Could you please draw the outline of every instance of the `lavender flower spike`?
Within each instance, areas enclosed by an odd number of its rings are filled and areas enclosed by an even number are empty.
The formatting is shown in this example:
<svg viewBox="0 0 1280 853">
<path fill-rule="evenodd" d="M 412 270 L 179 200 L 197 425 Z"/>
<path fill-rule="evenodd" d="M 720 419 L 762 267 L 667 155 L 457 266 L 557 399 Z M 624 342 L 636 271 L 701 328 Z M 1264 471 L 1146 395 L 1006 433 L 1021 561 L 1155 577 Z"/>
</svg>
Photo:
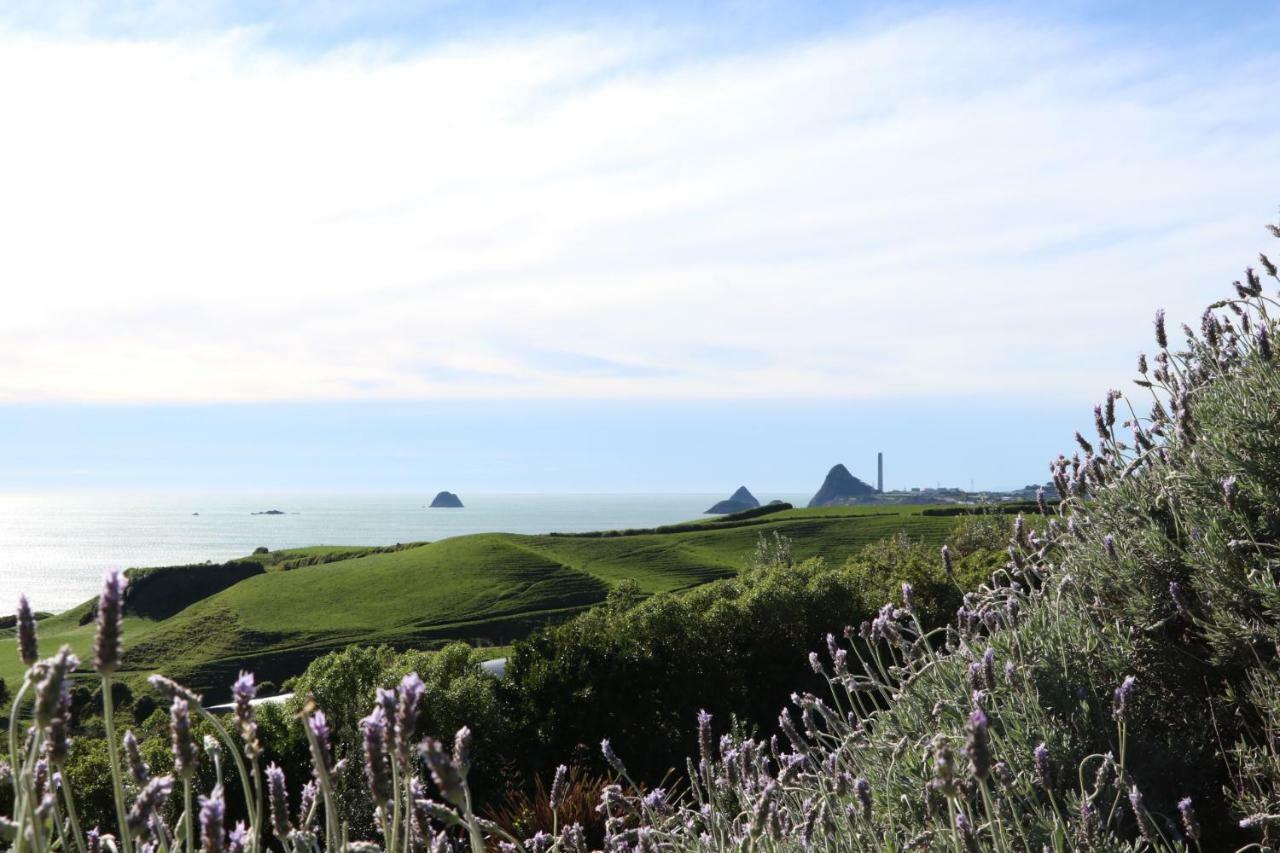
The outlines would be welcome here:
<svg viewBox="0 0 1280 853">
<path fill-rule="evenodd" d="M 1046 744 L 1042 742 L 1033 750 L 1033 763 L 1037 782 L 1046 790 L 1051 790 L 1053 785 L 1053 777 L 1049 751 Z"/>
<path fill-rule="evenodd" d="M 1113 693 L 1113 716 L 1118 721 L 1124 721 L 1136 681 L 1135 677 L 1131 675 L 1125 677 L 1121 685 Z"/>
<path fill-rule="evenodd" d="M 465 726 L 456 731 L 452 757 L 454 765 L 464 781 L 471 767 L 473 737 L 470 728 Z"/>
<path fill-rule="evenodd" d="M 268 788 L 268 797 L 270 808 L 272 829 L 275 835 L 282 843 L 286 841 L 292 829 L 289 822 L 288 799 L 284 771 L 277 765 L 273 763 L 266 768 L 265 774 Z"/>
<path fill-rule="evenodd" d="M 443 746 L 439 741 L 428 738 L 419 745 L 419 750 L 428 765 L 434 781 L 442 796 L 450 803 L 460 808 L 465 805 L 465 793 L 463 787 L 463 780 L 456 767 L 444 751 Z"/>
<path fill-rule="evenodd" d="M 602 754 L 607 762 L 618 775 L 625 776 L 627 772 L 625 766 L 622 761 L 613 749 L 610 739 L 607 738 L 602 740 L 601 745 Z"/>
<path fill-rule="evenodd" d="M 975 778 L 981 780 L 986 779 L 990 773 L 991 765 L 991 758 L 988 725 L 988 720 L 984 712 L 980 708 L 973 710 L 969 720 L 969 737 L 966 745 L 965 752 L 970 761 L 971 770 Z"/>
<path fill-rule="evenodd" d="M 700 757 L 709 764 L 714 761 L 714 750 L 712 724 L 712 715 L 703 708 L 697 715 L 698 738 Z"/>
<path fill-rule="evenodd" d="M 1177 803 L 1177 805 L 1187 837 L 1194 842 L 1198 842 L 1200 835 L 1201 829 L 1199 825 L 1191 797 L 1185 797 Z"/>
<path fill-rule="evenodd" d="M 178 698 L 173 701 L 170 709 L 171 725 L 171 742 L 174 759 L 174 771 L 180 777 L 189 778 L 194 774 L 198 760 L 198 754 L 192 733 L 188 701 Z"/>
<path fill-rule="evenodd" d="M 872 809 L 872 797 L 870 783 L 865 778 L 858 778 L 854 783 L 854 790 L 857 798 L 862 807 L 864 819 L 870 820 Z"/>
<path fill-rule="evenodd" d="M 131 777 L 136 785 L 140 787 L 145 786 L 150 778 L 150 770 L 142 757 L 137 739 L 132 730 L 126 730 L 122 740 L 125 763 Z"/>
<path fill-rule="evenodd" d="M 222 853 L 225 849 L 225 804 L 221 786 L 216 786 L 209 797 L 199 796 L 199 817 L 200 835 L 203 853 Z"/>
<path fill-rule="evenodd" d="M 327 719 L 323 711 L 318 710 L 308 718 L 307 723 L 319 746 L 320 756 L 327 771 L 331 758 L 331 737 Z"/>
<path fill-rule="evenodd" d="M 1228 511 L 1235 512 L 1238 492 L 1238 481 L 1236 475 L 1231 475 L 1222 480 L 1224 504 Z"/>
<path fill-rule="evenodd" d="M 562 764 L 557 767 L 553 781 L 550 789 L 548 801 L 550 809 L 554 812 L 557 810 L 563 797 L 567 780 L 567 766 Z"/>
<path fill-rule="evenodd" d="M 172 791 L 173 781 L 172 776 L 162 776 L 151 779 L 138 795 L 127 817 L 127 826 L 130 834 L 136 837 L 148 834 L 150 830 L 151 819 L 162 809 Z"/>
<path fill-rule="evenodd" d="M 252 760 L 261 753 L 261 747 L 258 741 L 257 728 L 252 702 L 256 696 L 257 690 L 253 674 L 242 670 L 232 689 L 234 714 L 244 746 L 245 756 Z"/>
<path fill-rule="evenodd" d="M 36 685 L 34 713 L 36 724 L 42 728 L 47 727 L 59 714 L 63 703 L 62 695 L 70 675 L 77 667 L 79 662 L 68 646 L 63 645 L 57 655 L 44 663 L 41 669 L 43 676 Z"/>
<path fill-rule="evenodd" d="M 1168 349 L 1168 342 L 1165 324 L 1165 312 L 1163 308 L 1156 312 L 1154 323 L 1155 333 L 1155 338 L 1158 345 L 1162 350 Z"/>
<path fill-rule="evenodd" d="M 387 804 L 392 800 L 392 781 L 385 748 L 387 732 L 385 713 L 382 705 L 375 705 L 373 711 L 361 721 L 365 759 L 365 773 L 370 792 L 375 808 L 385 809 Z"/>
<path fill-rule="evenodd" d="M 395 723 L 395 741 L 396 756 L 403 766 L 408 766 L 413 756 L 413 739 L 418 719 L 420 702 L 425 692 L 425 685 L 420 677 L 415 671 L 403 677 L 399 686 Z"/>
<path fill-rule="evenodd" d="M 189 703 L 198 705 L 202 704 L 202 697 L 179 683 L 159 674 L 148 677 L 148 682 L 158 693 L 171 700 L 180 698 Z"/>
<path fill-rule="evenodd" d="M 249 835 L 249 831 L 244 821 L 238 821 L 228 836 L 226 848 L 227 853 L 244 853 L 248 846 Z"/>
<path fill-rule="evenodd" d="M 118 570 L 112 569 L 105 573 L 97 607 L 97 631 L 94 644 L 95 660 L 95 668 L 101 675 L 109 675 L 119 667 L 121 652 L 121 624 L 124 594 L 127 582 L 124 574 Z"/>
<path fill-rule="evenodd" d="M 19 595 L 16 613 L 16 624 L 19 656 L 25 666 L 30 667 L 38 661 L 38 650 L 35 618 L 26 595 Z"/>
</svg>

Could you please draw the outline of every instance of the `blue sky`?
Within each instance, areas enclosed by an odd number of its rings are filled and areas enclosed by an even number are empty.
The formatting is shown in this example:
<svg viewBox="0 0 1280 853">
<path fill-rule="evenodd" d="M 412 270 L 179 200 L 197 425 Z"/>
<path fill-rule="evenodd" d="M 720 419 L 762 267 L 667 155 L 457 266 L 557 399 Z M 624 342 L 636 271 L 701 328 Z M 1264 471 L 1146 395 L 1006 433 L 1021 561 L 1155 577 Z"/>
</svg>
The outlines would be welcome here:
<svg viewBox="0 0 1280 853">
<path fill-rule="evenodd" d="M 887 488 L 942 485 L 1012 488 L 1040 481 L 1049 457 L 1064 448 L 1062 426 L 1080 420 L 1075 410 L 1031 407 L 998 398 L 858 402 L 837 400 L 677 402 L 646 401 L 454 401 L 395 403 L 214 404 L 199 406 L 11 406 L 0 421 L 0 443 L 23 451 L 0 462 L 0 481 L 19 491 L 195 491 L 486 492 L 729 492 L 743 483 L 760 494 L 815 492 L 830 466 L 840 461 L 868 482 L 875 482 L 875 452 L 885 452 Z"/>
<path fill-rule="evenodd" d="M 0 112 L 17 132 L 0 139 L 0 282 L 0 489 L 73 488 L 386 489 L 442 480 L 469 490 L 722 490 L 745 480 L 804 491 L 836 460 L 867 472 L 877 448 L 891 454 L 889 485 L 1015 486 L 1037 478 L 1108 387 L 1124 388 L 1156 307 L 1191 321 L 1267 243 L 1261 224 L 1276 220 L 1280 12 L 1266 4 L 388 3 L 18 2 L 0 9 L 0 80 Z"/>
</svg>

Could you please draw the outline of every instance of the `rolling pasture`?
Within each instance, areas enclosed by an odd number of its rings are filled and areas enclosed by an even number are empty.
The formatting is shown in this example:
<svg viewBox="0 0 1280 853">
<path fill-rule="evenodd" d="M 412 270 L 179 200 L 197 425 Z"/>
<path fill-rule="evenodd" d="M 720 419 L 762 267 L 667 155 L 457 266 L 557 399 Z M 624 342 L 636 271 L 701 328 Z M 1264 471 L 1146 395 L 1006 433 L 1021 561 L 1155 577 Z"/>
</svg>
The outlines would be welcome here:
<svg viewBox="0 0 1280 853">
<path fill-rule="evenodd" d="M 863 507 L 787 509 L 746 517 L 711 518 L 652 530 L 555 535 L 482 534 L 383 548 L 315 547 L 260 554 L 223 564 L 134 570 L 126 610 L 123 680 L 131 682 L 159 669 L 217 697 L 242 666 L 277 681 L 301 671 L 312 658 L 353 643 L 387 643 L 400 647 L 430 648 L 458 638 L 479 646 L 505 644 L 547 622 L 558 621 L 604 601 L 613 585 L 632 578 L 646 594 L 678 591 L 734 574 L 747 562 L 760 535 L 783 534 L 791 539 L 796 558 L 819 556 L 839 563 L 864 545 L 904 531 L 913 538 L 940 543 L 956 519 L 923 514 L 924 507 Z M 42 653 L 68 643 L 87 665 L 92 656 L 93 600 L 39 622 Z M 0 632 L 0 674 L 12 687 L 21 674 L 11 631 Z M 39 590 L 30 591 L 34 606 L 39 607 Z"/>
</svg>

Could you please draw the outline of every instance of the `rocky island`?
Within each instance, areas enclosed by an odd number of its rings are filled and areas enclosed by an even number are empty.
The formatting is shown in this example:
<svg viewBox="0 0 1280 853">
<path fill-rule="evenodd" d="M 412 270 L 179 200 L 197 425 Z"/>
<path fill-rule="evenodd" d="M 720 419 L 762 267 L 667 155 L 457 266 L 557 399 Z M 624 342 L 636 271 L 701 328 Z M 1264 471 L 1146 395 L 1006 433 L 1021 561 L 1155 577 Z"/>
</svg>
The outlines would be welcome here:
<svg viewBox="0 0 1280 853">
<path fill-rule="evenodd" d="M 740 486 L 729 498 L 718 502 L 708 509 L 704 514 L 730 514 L 759 507 L 760 503 L 745 486 Z"/>
<path fill-rule="evenodd" d="M 821 487 L 808 504 L 809 508 L 833 506 L 859 502 L 878 494 L 877 489 L 852 475 L 843 464 L 836 464 L 828 473 Z"/>
<path fill-rule="evenodd" d="M 430 508 L 463 508 L 463 504 L 457 495 L 448 491 L 441 491 L 435 497 L 430 504 Z"/>
</svg>

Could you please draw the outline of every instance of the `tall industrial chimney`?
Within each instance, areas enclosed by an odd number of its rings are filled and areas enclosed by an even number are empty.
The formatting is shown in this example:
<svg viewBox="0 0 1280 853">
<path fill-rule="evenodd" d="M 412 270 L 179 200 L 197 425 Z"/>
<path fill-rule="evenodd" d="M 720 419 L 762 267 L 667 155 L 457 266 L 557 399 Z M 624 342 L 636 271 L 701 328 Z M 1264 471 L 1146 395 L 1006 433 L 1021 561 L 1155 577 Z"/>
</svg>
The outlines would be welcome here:
<svg viewBox="0 0 1280 853">
<path fill-rule="evenodd" d="M 877 467 L 878 471 L 877 482 L 877 488 L 878 492 L 883 493 L 884 487 L 883 472 L 884 474 L 883 455 L 882 451 L 877 453 Z"/>
</svg>

